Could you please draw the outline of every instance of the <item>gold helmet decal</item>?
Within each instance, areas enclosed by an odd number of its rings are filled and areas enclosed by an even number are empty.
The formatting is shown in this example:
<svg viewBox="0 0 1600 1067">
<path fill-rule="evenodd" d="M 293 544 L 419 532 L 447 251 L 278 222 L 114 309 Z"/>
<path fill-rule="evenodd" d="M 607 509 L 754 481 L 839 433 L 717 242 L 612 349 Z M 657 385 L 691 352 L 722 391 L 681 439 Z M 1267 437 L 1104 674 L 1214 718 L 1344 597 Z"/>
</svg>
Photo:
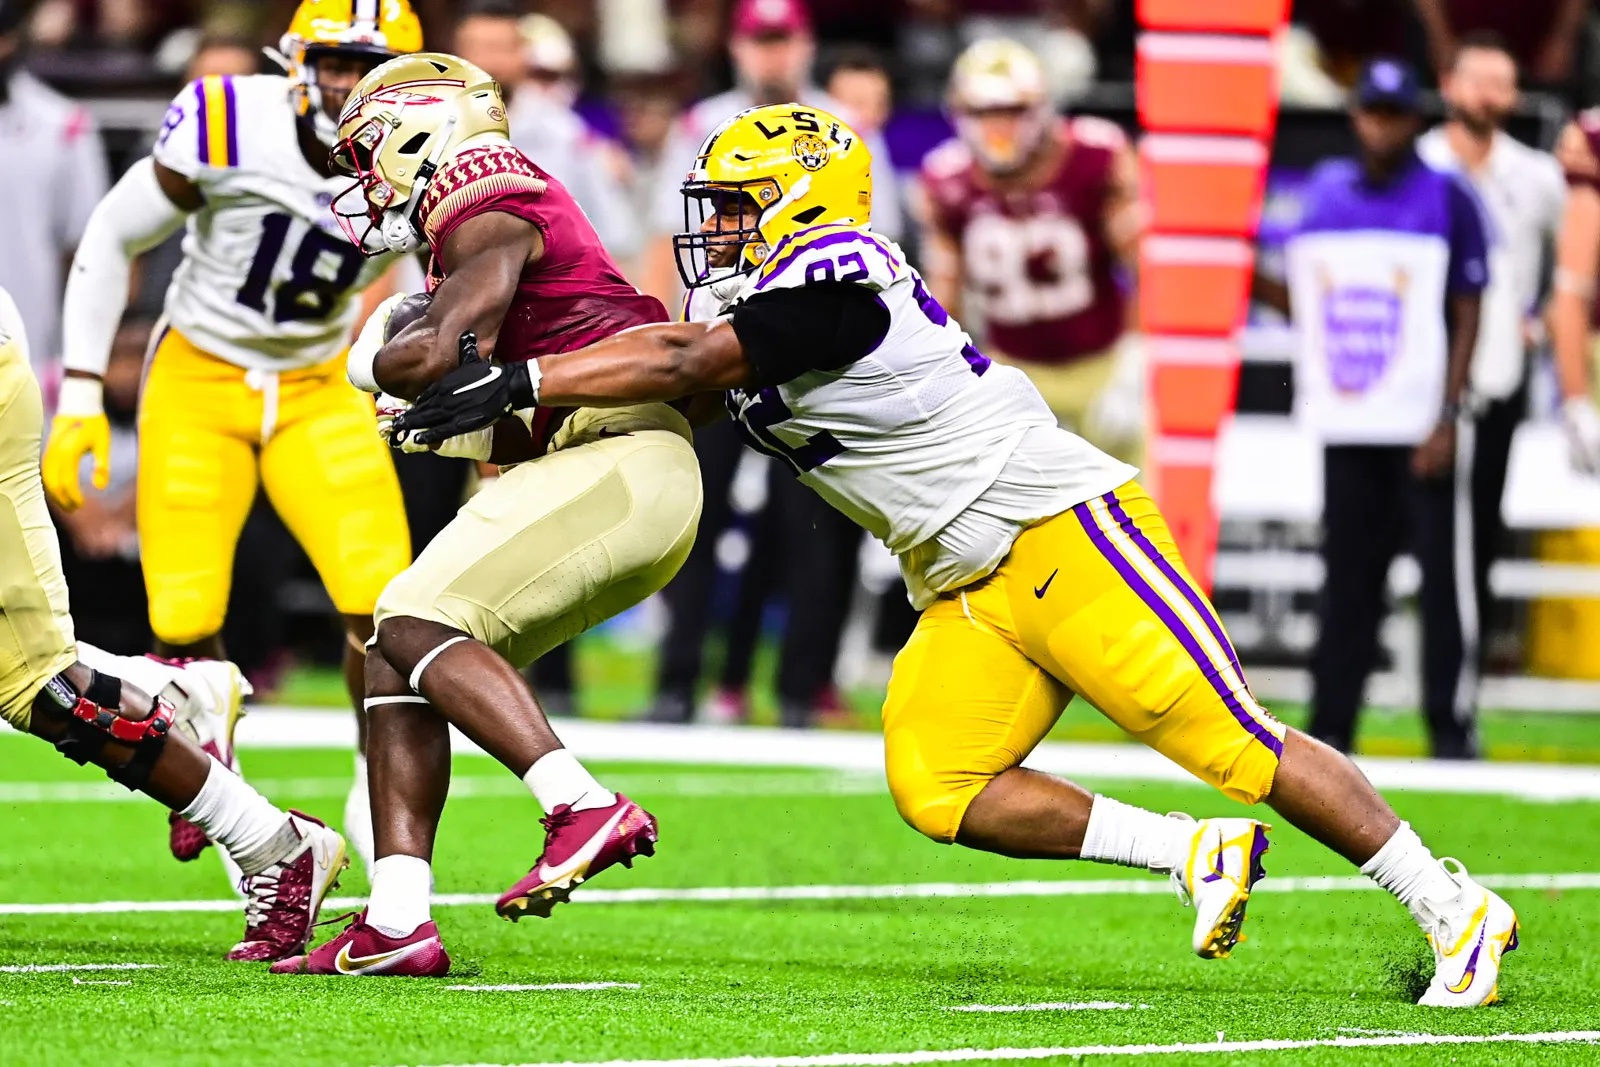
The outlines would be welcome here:
<svg viewBox="0 0 1600 1067">
<path fill-rule="evenodd" d="M 760 265 L 778 242 L 801 229 L 824 224 L 868 225 L 872 200 L 871 153 L 859 136 L 843 121 L 821 109 L 790 103 L 749 109 L 730 118 L 706 137 L 682 190 L 685 197 L 685 230 L 674 237 L 680 275 L 690 289 L 707 283 L 723 272 L 713 263 L 735 250 L 733 270 L 750 270 Z"/>
</svg>

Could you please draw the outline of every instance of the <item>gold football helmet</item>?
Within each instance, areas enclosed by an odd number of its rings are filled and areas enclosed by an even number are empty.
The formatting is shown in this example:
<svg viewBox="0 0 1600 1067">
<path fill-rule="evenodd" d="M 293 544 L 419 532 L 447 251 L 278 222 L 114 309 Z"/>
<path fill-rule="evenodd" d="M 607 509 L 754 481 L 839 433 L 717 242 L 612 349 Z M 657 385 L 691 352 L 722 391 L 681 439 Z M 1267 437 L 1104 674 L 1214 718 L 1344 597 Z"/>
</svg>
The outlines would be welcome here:
<svg viewBox="0 0 1600 1067">
<path fill-rule="evenodd" d="M 756 269 L 782 239 L 802 229 L 823 224 L 867 225 L 872 205 L 871 152 L 861 138 L 840 119 L 820 109 L 789 103 L 748 109 L 733 116 L 708 135 L 682 188 L 685 199 L 685 231 L 674 236 L 679 273 L 686 287 L 695 288 L 727 275 L 714 269 L 709 254 L 737 248 L 737 256 L 729 257 L 738 273 Z M 745 224 L 753 209 L 756 222 Z"/>
<path fill-rule="evenodd" d="M 322 142 L 331 146 L 336 136 L 338 112 L 344 100 L 324 100 L 324 90 L 317 80 L 316 61 L 332 55 L 367 60 L 372 67 L 397 55 L 419 51 L 423 43 L 420 23 L 407 0 L 301 0 L 288 29 L 279 42 L 278 59 L 284 64 L 291 87 L 291 102 L 299 116 L 309 118 Z"/>
<path fill-rule="evenodd" d="M 482 69 L 455 56 L 442 53 L 419 53 L 390 60 L 369 73 L 353 90 L 338 123 L 338 138 L 331 155 L 333 166 L 357 179 L 335 199 L 332 210 L 348 237 L 369 256 L 386 251 L 407 252 L 420 248 L 423 238 L 418 213 L 425 190 L 443 162 L 470 140 L 509 137 L 505 106 L 499 85 Z"/>
<path fill-rule="evenodd" d="M 998 174 L 1014 173 L 1031 161 L 1047 135 L 1053 115 L 1040 59 L 1024 45 L 1004 37 L 978 40 L 964 51 L 953 67 L 947 103 L 958 134 L 986 170 Z"/>
</svg>

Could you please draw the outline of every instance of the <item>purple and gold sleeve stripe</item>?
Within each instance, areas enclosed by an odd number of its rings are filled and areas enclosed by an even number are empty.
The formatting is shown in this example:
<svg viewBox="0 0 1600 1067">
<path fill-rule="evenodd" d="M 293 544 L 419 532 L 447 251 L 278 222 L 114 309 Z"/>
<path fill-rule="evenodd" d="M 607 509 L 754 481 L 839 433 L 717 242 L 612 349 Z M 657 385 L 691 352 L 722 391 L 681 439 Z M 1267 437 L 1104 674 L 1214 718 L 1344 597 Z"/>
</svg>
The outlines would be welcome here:
<svg viewBox="0 0 1600 1067">
<path fill-rule="evenodd" d="M 1174 636 L 1197 665 L 1210 686 L 1239 725 L 1276 756 L 1282 756 L 1284 727 L 1255 700 L 1247 685 L 1236 654 L 1213 608 L 1192 582 L 1161 553 L 1127 513 L 1114 492 L 1076 506 L 1073 511 L 1097 549 Z"/>
<path fill-rule="evenodd" d="M 228 76 L 210 76 L 195 82 L 195 90 L 198 100 L 198 155 L 201 163 L 213 167 L 235 167 L 239 165 L 237 107 L 233 78 Z"/>
<path fill-rule="evenodd" d="M 823 224 L 808 230 L 798 231 L 781 240 L 768 258 L 770 265 L 763 268 L 754 289 L 761 290 L 805 253 L 819 248 L 848 243 L 856 243 L 871 249 L 883 258 L 891 278 L 899 278 L 900 270 L 896 258 L 883 242 L 868 232 L 857 228 L 832 224 Z"/>
</svg>

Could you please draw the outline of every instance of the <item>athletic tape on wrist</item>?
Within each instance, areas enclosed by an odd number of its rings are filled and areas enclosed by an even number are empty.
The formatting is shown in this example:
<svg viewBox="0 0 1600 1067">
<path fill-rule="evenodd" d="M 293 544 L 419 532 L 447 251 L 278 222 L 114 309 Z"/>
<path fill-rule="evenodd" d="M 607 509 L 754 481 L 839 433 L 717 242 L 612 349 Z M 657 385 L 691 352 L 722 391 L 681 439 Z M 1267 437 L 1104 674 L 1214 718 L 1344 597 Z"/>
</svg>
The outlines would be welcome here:
<svg viewBox="0 0 1600 1067">
<path fill-rule="evenodd" d="M 420 694 L 420 679 L 425 669 L 445 650 L 455 644 L 469 640 L 466 636 L 457 636 L 448 639 L 437 646 L 423 656 L 418 662 L 409 676 L 408 682 L 412 690 Z"/>
</svg>

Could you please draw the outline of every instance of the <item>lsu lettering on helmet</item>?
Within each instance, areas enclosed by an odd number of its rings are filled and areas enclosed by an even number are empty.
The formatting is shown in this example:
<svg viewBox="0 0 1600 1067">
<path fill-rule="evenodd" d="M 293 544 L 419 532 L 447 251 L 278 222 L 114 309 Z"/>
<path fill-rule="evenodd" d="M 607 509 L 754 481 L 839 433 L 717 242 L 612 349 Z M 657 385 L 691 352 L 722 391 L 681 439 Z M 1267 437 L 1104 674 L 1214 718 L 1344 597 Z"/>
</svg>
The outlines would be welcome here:
<svg viewBox="0 0 1600 1067">
<path fill-rule="evenodd" d="M 952 71 L 947 103 L 958 133 L 984 169 L 997 174 L 1013 173 L 1027 165 L 1046 138 L 1053 116 L 1042 64 L 1036 55 L 1024 45 L 1004 37 L 975 41 L 957 60 Z"/>
<path fill-rule="evenodd" d="M 407 0 L 301 0 L 287 30 L 280 40 L 279 53 L 291 85 L 291 102 L 297 114 L 311 121 L 318 137 L 326 144 L 332 145 L 336 135 L 338 114 L 345 102 L 341 99 L 324 100 L 325 92 L 317 79 L 316 63 L 324 57 L 337 56 L 366 60 L 371 68 L 395 56 L 420 51 L 423 42 L 420 23 Z"/>
<path fill-rule="evenodd" d="M 509 137 L 505 105 L 499 85 L 482 69 L 458 57 L 442 53 L 420 53 L 395 58 L 371 71 L 354 89 L 339 120 L 337 140 L 330 155 L 333 166 L 357 179 L 335 199 L 331 208 L 347 236 L 367 254 L 415 251 L 423 242 L 420 212 L 424 192 L 442 164 L 469 141 Z"/>
<path fill-rule="evenodd" d="M 801 229 L 827 223 L 867 226 L 872 208 L 871 152 L 861 138 L 840 119 L 820 109 L 789 103 L 748 109 L 727 120 L 707 136 L 682 187 L 685 203 L 685 230 L 674 237 L 678 269 L 685 286 L 692 289 L 727 276 L 726 267 L 740 273 L 758 268 L 778 242 Z"/>
</svg>

